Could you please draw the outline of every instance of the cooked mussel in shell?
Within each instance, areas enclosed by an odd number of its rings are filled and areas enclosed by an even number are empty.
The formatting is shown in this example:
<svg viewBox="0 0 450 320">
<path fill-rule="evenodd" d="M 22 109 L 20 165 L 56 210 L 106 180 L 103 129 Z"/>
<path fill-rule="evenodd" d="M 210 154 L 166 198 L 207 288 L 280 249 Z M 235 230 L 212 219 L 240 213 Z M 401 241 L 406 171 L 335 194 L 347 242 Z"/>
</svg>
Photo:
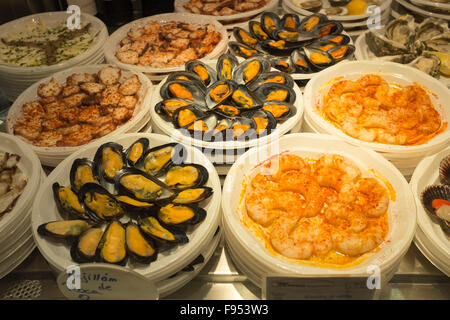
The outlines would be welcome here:
<svg viewBox="0 0 450 320">
<path fill-rule="evenodd" d="M 268 35 L 266 31 L 264 31 L 259 22 L 255 21 L 250 21 L 249 24 L 249 28 L 251 35 L 261 41 L 267 40 L 270 36 Z"/>
<path fill-rule="evenodd" d="M 166 81 L 162 86 L 160 90 L 161 97 L 164 99 L 175 98 L 179 98 L 186 99 L 192 103 L 196 102 L 194 103 L 202 104 L 204 100 L 204 91 L 199 85 L 194 82 L 186 80 L 174 80 L 170 81 Z"/>
<path fill-rule="evenodd" d="M 246 109 L 247 110 L 252 109 L 257 107 L 261 104 L 259 100 L 251 93 L 245 85 L 239 85 L 238 87 L 233 93 L 231 97 L 232 101 L 235 103 L 238 108 Z"/>
<path fill-rule="evenodd" d="M 126 166 L 126 160 L 122 145 L 115 143 L 109 142 L 102 145 L 98 148 L 96 153 L 94 157 L 94 170 L 99 177 L 107 180 L 105 181 L 113 182 L 115 174 L 124 167 Z"/>
<path fill-rule="evenodd" d="M 83 232 L 72 245 L 70 251 L 71 257 L 75 262 L 80 263 L 86 263 L 95 261 L 96 256 L 96 252 L 103 235 L 103 230 L 99 227 L 91 227 Z"/>
<path fill-rule="evenodd" d="M 294 85 L 294 81 L 292 77 L 288 74 L 283 72 L 273 71 L 269 72 L 266 72 L 261 74 L 254 79 L 248 86 L 249 89 L 253 91 L 257 89 L 260 86 L 270 83 L 275 83 L 282 84 L 291 87 L 295 86 Z"/>
<path fill-rule="evenodd" d="M 247 116 L 250 117 L 255 122 L 256 126 L 255 130 L 257 135 L 259 136 L 263 135 L 267 135 L 271 133 L 271 131 L 275 129 L 277 125 L 277 121 L 271 113 L 267 111 L 263 110 L 258 110 L 253 112 L 252 112 Z"/>
<path fill-rule="evenodd" d="M 94 166 L 94 162 L 86 158 L 77 158 L 73 163 L 70 172 L 70 180 L 72 188 L 75 192 L 78 192 L 82 186 L 86 183 L 98 183 L 97 177 L 97 173 L 95 171 Z"/>
<path fill-rule="evenodd" d="M 172 123 L 174 124 L 175 128 L 182 128 L 205 116 L 207 114 L 201 110 L 193 105 L 189 105 L 191 106 L 182 107 L 176 110 L 173 115 L 172 118 Z"/>
<path fill-rule="evenodd" d="M 226 99 L 232 95 L 233 91 L 237 88 L 237 84 L 231 80 L 222 80 L 216 82 L 209 87 L 208 88 L 206 94 L 206 103 L 210 109 L 212 108 Z"/>
<path fill-rule="evenodd" d="M 57 221 L 53 221 L 42 224 L 38 227 L 37 232 L 43 236 L 47 236 L 52 238 L 63 239 L 71 240 L 77 237 L 90 227 L 89 226 L 88 222 L 84 220 L 61 220 Z"/>
<path fill-rule="evenodd" d="M 189 224 L 196 224 L 204 220 L 207 214 L 205 210 L 197 206 L 183 205 L 179 205 L 171 203 L 160 208 L 157 215 L 159 220 L 168 225 L 177 225 L 177 226 Z"/>
<path fill-rule="evenodd" d="M 126 231 L 124 226 L 118 221 L 112 221 L 107 227 L 103 235 L 96 252 L 97 261 L 102 262 L 120 265 L 125 265 L 128 257 L 126 247 Z"/>
<path fill-rule="evenodd" d="M 255 37 L 250 34 L 250 33 L 239 27 L 234 27 L 233 30 L 233 34 L 236 39 L 240 42 L 246 45 L 251 47 L 255 47 L 256 46 L 258 42 L 258 38 Z"/>
<path fill-rule="evenodd" d="M 336 34 L 340 34 L 343 30 L 344 29 L 342 24 L 336 21 L 327 21 L 325 22 L 320 24 L 316 26 L 316 30 L 314 31 L 319 39 L 329 35 Z"/>
<path fill-rule="evenodd" d="M 275 83 L 270 83 L 259 86 L 254 92 L 254 93 L 259 100 L 264 102 L 267 101 L 280 101 L 285 102 L 294 103 L 296 99 L 296 95 L 293 89 L 286 85 Z"/>
<path fill-rule="evenodd" d="M 227 117 L 235 117 L 239 115 L 241 111 L 240 110 L 239 108 L 234 105 L 231 101 L 226 101 L 218 105 L 214 108 L 214 112 Z"/>
<path fill-rule="evenodd" d="M 328 50 L 328 52 L 333 58 L 336 62 L 340 61 L 351 56 L 354 52 L 355 51 L 355 47 L 351 45 L 347 44 L 343 45 L 340 45 L 332 48 Z"/>
<path fill-rule="evenodd" d="M 300 27 L 299 25 L 300 32 L 305 33 L 314 33 L 318 25 L 327 21 L 328 21 L 328 19 L 325 15 L 317 13 L 306 17 L 300 22 Z"/>
<path fill-rule="evenodd" d="M 267 59 L 260 56 L 258 57 L 248 59 L 243 62 L 237 67 L 233 73 L 233 79 L 239 84 L 247 84 L 249 83 L 258 76 L 263 73 L 269 71 L 270 67 L 270 61 Z"/>
<path fill-rule="evenodd" d="M 147 264 L 151 262 L 156 260 L 157 256 L 157 251 L 153 244 L 149 239 L 145 238 L 140 229 L 138 225 L 134 223 L 129 223 L 126 227 L 126 248 L 129 255 L 131 257 L 140 263 Z"/>
<path fill-rule="evenodd" d="M 173 200 L 172 202 L 178 204 L 186 204 L 197 203 L 202 201 L 210 197 L 213 193 L 213 189 L 209 187 L 199 187 L 195 188 L 191 188 L 185 189 L 179 192 Z"/>
<path fill-rule="evenodd" d="M 114 219 L 119 218 L 125 213 L 119 201 L 110 193 L 106 189 L 100 185 L 92 183 L 86 183 L 80 190 L 78 196 L 80 202 L 87 214 L 92 220 L 97 221 L 106 221 Z"/>
<path fill-rule="evenodd" d="M 53 193 L 57 208 L 59 212 L 62 216 L 75 217 L 84 219 L 88 218 L 84 209 L 80 203 L 77 194 L 69 187 L 60 186 L 56 181 L 52 186 Z"/>
<path fill-rule="evenodd" d="M 273 31 L 279 28 L 281 21 L 278 15 L 275 14 L 271 12 L 264 12 L 261 16 L 261 18 L 260 22 L 263 29 L 267 34 L 271 35 Z"/>
<path fill-rule="evenodd" d="M 208 172 L 206 168 L 202 166 L 197 164 L 192 164 L 185 163 L 181 164 L 172 166 L 167 170 L 165 179 L 164 181 L 167 186 L 179 189 L 191 188 L 201 186 L 205 184 L 208 180 L 209 176 Z"/>
<path fill-rule="evenodd" d="M 168 244 L 183 243 L 187 243 L 189 240 L 187 236 L 180 230 L 173 228 L 162 223 L 156 218 L 152 216 L 150 216 L 140 220 L 139 225 L 140 229 L 147 235 L 156 240 L 160 242 Z"/>
<path fill-rule="evenodd" d="M 280 22 L 280 27 L 285 29 L 288 30 L 298 30 L 300 25 L 300 20 L 298 15 L 289 13 L 286 13 L 282 18 Z"/>
<path fill-rule="evenodd" d="M 308 58 L 306 56 L 303 51 L 298 50 L 294 50 L 290 56 L 291 63 L 295 69 L 296 72 L 301 73 L 309 73 L 313 72 L 312 66 L 309 62 Z"/>
<path fill-rule="evenodd" d="M 176 143 L 170 143 L 168 144 L 162 145 L 149 149 L 145 154 L 142 160 L 138 164 L 139 167 L 148 174 L 157 176 L 161 174 L 173 163 L 182 163 L 185 159 L 187 155 L 187 151 L 183 145 Z"/>
<path fill-rule="evenodd" d="M 144 154 L 148 148 L 149 146 L 149 140 L 146 138 L 140 138 L 130 145 L 128 149 L 125 151 L 126 159 L 129 165 L 134 166 L 137 162 L 141 160 Z"/>
<path fill-rule="evenodd" d="M 156 209 L 156 205 L 155 204 L 143 201 L 136 200 L 136 199 L 127 195 L 119 195 L 115 197 L 121 204 L 124 210 L 127 214 L 147 214 L 151 213 Z"/>
<path fill-rule="evenodd" d="M 309 62 L 315 70 L 321 70 L 335 64 L 335 61 L 331 54 L 327 52 L 313 48 L 304 48 L 304 51 L 305 55 Z"/>
<path fill-rule="evenodd" d="M 290 63 L 290 59 L 287 57 L 275 57 L 271 59 L 271 66 L 276 69 L 281 71 L 284 72 L 290 73 L 290 72 L 294 71 L 294 69 L 291 65 Z"/>
<path fill-rule="evenodd" d="M 223 54 L 219 57 L 216 65 L 217 75 L 218 80 L 231 80 L 233 76 L 233 72 L 235 68 L 239 65 L 239 63 L 236 57 L 230 54 L 226 53 L 224 54 Z"/>
<path fill-rule="evenodd" d="M 286 40 L 278 39 L 280 40 L 270 39 L 265 41 L 264 41 L 260 44 L 263 49 L 272 55 L 277 56 L 284 56 L 288 55 L 299 46 L 295 45 L 290 45 Z"/>
<path fill-rule="evenodd" d="M 202 80 L 196 73 L 188 71 L 177 71 L 168 75 L 166 82 L 180 80 L 191 81 L 195 83 L 204 89 L 205 85 Z"/>
<path fill-rule="evenodd" d="M 216 81 L 217 77 L 215 70 L 198 60 L 191 60 L 186 63 L 185 68 L 186 70 L 195 74 L 199 77 L 202 82 L 204 86 L 207 86 L 213 82 Z"/>
<path fill-rule="evenodd" d="M 235 56 L 239 56 L 244 58 L 247 59 L 254 56 L 261 55 L 260 51 L 249 46 L 239 43 L 235 41 L 230 41 L 228 45 L 230 50 Z"/>
<path fill-rule="evenodd" d="M 234 118 L 230 129 L 232 130 L 232 138 L 236 140 L 242 141 L 252 139 L 256 137 L 256 128 L 257 126 L 255 122 L 252 118 L 241 117 L 238 117 Z"/>
<path fill-rule="evenodd" d="M 320 39 L 322 41 L 330 41 L 335 43 L 339 45 L 348 44 L 350 41 L 351 40 L 349 36 L 341 34 L 334 34 L 326 36 L 325 36 Z"/>
<path fill-rule="evenodd" d="M 185 106 L 190 105 L 192 102 L 188 100 L 180 98 L 168 98 L 170 99 L 165 99 L 159 102 L 155 105 L 155 111 L 160 115 L 165 116 L 171 118 L 174 112 L 179 108 Z"/>
<path fill-rule="evenodd" d="M 277 101 L 268 101 L 266 102 L 265 102 L 261 110 L 268 112 L 277 120 L 284 120 L 290 117 L 295 114 L 295 109 L 293 105 L 289 103 L 285 102 Z"/>
</svg>

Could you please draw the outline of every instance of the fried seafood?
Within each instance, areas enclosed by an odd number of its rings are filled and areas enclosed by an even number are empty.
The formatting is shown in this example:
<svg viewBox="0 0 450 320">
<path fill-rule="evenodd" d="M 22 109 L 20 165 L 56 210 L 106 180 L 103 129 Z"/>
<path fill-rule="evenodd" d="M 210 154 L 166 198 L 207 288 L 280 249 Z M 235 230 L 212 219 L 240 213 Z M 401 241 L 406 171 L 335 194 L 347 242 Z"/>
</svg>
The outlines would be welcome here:
<svg viewBox="0 0 450 320">
<path fill-rule="evenodd" d="M 223 16 L 236 14 L 248 11 L 255 10 L 264 6 L 270 1 L 268 0 L 191 0 L 185 4 L 184 8 L 195 14 L 199 14 L 219 16 Z"/>
<path fill-rule="evenodd" d="M 53 147 L 76 146 L 86 144 L 92 140 L 106 135 L 125 123 L 133 116 L 135 108 L 139 100 L 139 92 L 142 85 L 137 76 L 123 77 L 119 67 L 108 66 L 101 69 L 97 74 L 79 73 L 73 74 L 67 78 L 64 85 L 53 78 L 47 83 L 41 84 L 37 90 L 39 100 L 25 103 L 22 107 L 21 114 L 13 125 L 14 134 L 22 136 L 34 145 L 42 147 Z"/>
<path fill-rule="evenodd" d="M 163 68 L 180 66 L 191 60 L 200 59 L 212 52 L 218 43 L 222 40 L 222 36 L 216 29 L 214 25 L 210 24 L 203 25 L 172 21 L 161 23 L 151 21 L 142 27 L 134 27 L 128 32 L 127 36 L 120 42 L 120 47 L 116 53 L 116 58 L 122 63 L 155 68 Z"/>
<path fill-rule="evenodd" d="M 337 265 L 348 263 L 335 258 L 337 254 L 355 260 L 364 254 L 372 252 L 384 241 L 388 230 L 387 215 L 390 199 L 389 191 L 376 179 L 363 174 L 356 164 L 343 156 L 332 154 L 323 155 L 315 159 L 303 158 L 296 155 L 287 153 L 272 158 L 261 165 L 261 171 L 252 178 L 246 186 L 244 203 L 246 214 L 262 233 L 262 238 L 267 241 L 266 247 L 271 248 L 277 253 L 289 258 L 319 262 L 333 263 Z"/>
<path fill-rule="evenodd" d="M 389 83 L 378 75 L 368 74 L 354 81 L 350 80 L 342 80 L 333 84 L 317 108 L 320 114 L 335 126 L 351 137 L 364 141 L 398 145 L 419 145 L 425 143 L 441 131 L 448 123 L 443 122 L 439 113 L 434 106 L 427 91 L 417 84 L 402 86 L 398 84 Z"/>
</svg>

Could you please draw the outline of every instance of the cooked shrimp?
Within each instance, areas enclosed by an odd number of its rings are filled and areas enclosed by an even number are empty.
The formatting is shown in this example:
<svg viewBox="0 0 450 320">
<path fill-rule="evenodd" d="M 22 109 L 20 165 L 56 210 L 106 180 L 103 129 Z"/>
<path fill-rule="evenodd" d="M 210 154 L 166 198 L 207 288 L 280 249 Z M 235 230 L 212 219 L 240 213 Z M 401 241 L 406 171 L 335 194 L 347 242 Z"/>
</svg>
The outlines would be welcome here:
<svg viewBox="0 0 450 320">
<path fill-rule="evenodd" d="M 407 95 L 403 91 L 403 90 L 393 86 L 387 84 L 378 86 L 375 96 L 380 103 L 382 108 L 386 108 L 389 109 L 395 107 L 406 107 L 408 104 L 408 99 Z"/>
<path fill-rule="evenodd" d="M 353 118 L 348 117 L 342 124 L 342 130 L 347 134 L 352 137 L 363 141 L 372 142 L 377 138 L 377 131 L 373 128 L 365 128 L 358 124 L 356 120 Z"/>
<path fill-rule="evenodd" d="M 305 174 L 310 174 L 311 170 L 310 165 L 302 158 L 296 155 L 292 154 L 283 154 L 279 156 L 274 158 L 267 163 L 271 174 L 275 180 L 280 178 L 283 173 L 292 170 L 297 170 Z"/>
<path fill-rule="evenodd" d="M 263 173 L 259 173 L 251 180 L 251 184 L 252 188 L 256 189 L 269 190 L 278 190 L 279 186 L 277 182 L 273 181 L 269 175 Z"/>
<path fill-rule="evenodd" d="M 356 205 L 360 205 L 363 209 L 364 214 L 370 217 L 379 217 L 383 215 L 388 210 L 389 202 L 390 202 L 389 195 L 387 189 L 380 184 L 376 179 L 372 178 L 363 178 L 358 180 L 356 184 L 355 190 L 357 195 L 355 203 Z"/>
<path fill-rule="evenodd" d="M 334 189 L 338 191 L 346 184 L 351 183 L 360 177 L 361 173 L 360 169 L 351 161 L 342 156 L 333 154 L 329 155 L 322 155 L 315 164 L 315 174 L 318 182 L 320 186 L 325 187 L 329 187 Z"/>
<path fill-rule="evenodd" d="M 386 84 L 386 82 L 384 79 L 377 75 L 373 74 L 369 74 L 360 78 L 358 81 L 361 85 L 365 87 L 368 86 L 376 86 L 384 84 Z"/>
<path fill-rule="evenodd" d="M 351 256 L 355 256 L 363 254 L 372 250 L 379 246 L 383 242 L 385 235 L 385 233 L 383 229 L 378 223 L 374 222 L 375 223 L 369 223 L 367 227 L 363 229 L 359 232 L 354 231 L 349 228 L 346 229 L 336 230 L 332 233 L 332 239 L 334 248 L 339 252 Z"/>
<path fill-rule="evenodd" d="M 328 207 L 325 212 L 325 216 L 328 223 L 338 227 L 344 227 L 348 228 L 353 231 L 358 232 L 366 228 L 367 224 L 367 219 L 361 209 L 361 207 L 348 203 L 335 202 Z"/>
<path fill-rule="evenodd" d="M 363 87 L 359 83 L 354 81 L 348 80 L 343 80 L 333 84 L 328 93 L 328 95 L 333 96 L 331 95 L 340 96 L 345 93 L 351 92 L 355 92 L 361 89 Z"/>
</svg>

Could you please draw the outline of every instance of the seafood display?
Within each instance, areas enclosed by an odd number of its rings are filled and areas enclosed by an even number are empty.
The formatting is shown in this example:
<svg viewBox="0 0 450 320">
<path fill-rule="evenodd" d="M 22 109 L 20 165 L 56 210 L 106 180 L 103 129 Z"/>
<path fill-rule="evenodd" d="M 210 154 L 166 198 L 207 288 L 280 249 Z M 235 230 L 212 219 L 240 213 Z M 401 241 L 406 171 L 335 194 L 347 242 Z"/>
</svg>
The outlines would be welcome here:
<svg viewBox="0 0 450 320">
<path fill-rule="evenodd" d="M 52 77 L 47 83 L 40 84 L 37 89 L 38 99 L 23 104 L 20 114 L 13 124 L 14 134 L 23 137 L 28 143 L 41 147 L 55 147 L 78 146 L 83 145 L 97 138 L 103 137 L 129 121 L 135 113 L 135 109 L 142 101 L 143 97 L 141 88 L 142 84 L 137 75 L 125 76 L 120 68 L 113 66 L 105 66 L 96 73 L 75 73 L 66 78 L 65 83 L 61 83 Z"/>
<path fill-rule="evenodd" d="M 322 13 L 326 15 L 337 15 L 341 16 L 354 15 L 361 15 L 366 14 L 367 7 L 374 5 L 380 6 L 382 1 L 380 0 L 291 0 L 292 3 L 299 8 L 310 12 L 317 13 Z"/>
<path fill-rule="evenodd" d="M 6 213 L 12 210 L 17 200 L 22 193 L 27 183 L 27 178 L 21 170 L 17 166 L 20 160 L 20 156 L 16 154 L 11 154 L 7 152 L 0 151 L 0 219 Z"/>
<path fill-rule="evenodd" d="M 389 230 L 388 213 L 391 196 L 384 184 L 370 172 L 363 172 L 352 160 L 337 154 L 324 154 L 309 158 L 303 157 L 288 152 L 274 156 L 255 167 L 256 170 L 245 183 L 244 188 L 245 192 L 241 204 L 244 225 L 252 231 L 259 239 L 264 241 L 264 247 L 273 254 L 292 259 L 338 266 L 359 263 L 372 253 L 376 252 L 385 239 Z"/>
<path fill-rule="evenodd" d="M 450 76 L 450 31 L 447 21 L 431 17 L 425 19 L 419 24 L 416 23 L 414 17 L 407 14 L 389 22 L 383 30 L 370 30 L 365 35 L 365 41 L 370 51 L 379 59 L 410 65 L 432 76 L 437 78 Z"/>
<path fill-rule="evenodd" d="M 188 233 L 204 220 L 207 214 L 200 204 L 214 193 L 212 188 L 205 186 L 209 178 L 207 169 L 200 165 L 186 162 L 187 150 L 181 144 L 171 143 L 150 148 L 148 138 L 142 138 L 137 140 L 126 149 L 122 145 L 112 142 L 102 144 L 97 150 L 93 159 L 79 158 L 73 162 L 70 172 L 70 185 L 62 186 L 56 181 L 52 187 L 57 209 L 62 219 L 40 224 L 37 231 L 42 236 L 55 241 L 61 240 L 70 246 L 70 255 L 76 263 L 101 262 L 124 265 L 131 259 L 133 263 L 148 264 L 157 259 L 159 252 L 165 251 L 189 241 Z"/>
<path fill-rule="evenodd" d="M 316 104 L 318 114 L 349 136 L 363 141 L 405 146 L 420 145 L 425 143 L 446 129 L 448 123 L 442 119 L 441 115 L 433 104 L 430 96 L 426 89 L 416 83 L 405 86 L 388 82 L 380 76 L 375 74 L 367 74 L 355 80 L 335 80 L 327 92 Z"/>
<path fill-rule="evenodd" d="M 329 20 L 324 14 L 314 14 L 300 20 L 298 15 L 288 13 L 281 17 L 271 12 L 263 12 L 260 21 L 250 21 L 248 31 L 238 27 L 233 28 L 233 34 L 236 41 L 229 41 L 229 47 L 233 54 L 246 58 L 262 55 L 266 55 L 270 58 L 272 67 L 287 73 L 306 74 L 318 72 L 340 61 L 351 57 L 355 50 L 354 46 L 350 44 L 351 38 L 342 34 L 343 26 L 340 22 Z"/>
<path fill-rule="evenodd" d="M 24 67 L 47 66 L 56 64 L 72 58 L 82 53 L 88 49 L 94 40 L 96 33 L 91 27 L 91 24 L 84 22 L 79 29 L 70 30 L 65 21 L 59 25 L 54 27 L 47 27 L 42 22 L 34 23 L 30 27 L 26 32 L 10 33 L 2 36 L 0 43 L 0 62 L 5 65 L 11 66 Z"/>
<path fill-rule="evenodd" d="M 435 184 L 427 186 L 422 192 L 420 199 L 424 209 L 433 221 L 439 224 L 444 232 L 450 237 L 450 154 L 441 160 L 439 168 L 439 176 L 440 184 Z"/>
<path fill-rule="evenodd" d="M 231 1 L 227 0 L 190 0 L 182 6 L 190 12 L 197 14 L 220 16 L 234 15 L 238 13 L 245 12 L 258 9 L 266 5 L 270 0 L 235 0 Z"/>
<path fill-rule="evenodd" d="M 183 65 L 188 61 L 202 58 L 212 52 L 216 46 L 222 39 L 222 34 L 218 32 L 213 24 L 201 24 L 172 21 L 162 22 L 150 21 L 143 26 L 137 26 L 133 27 L 128 31 L 127 36 L 120 41 L 118 50 L 115 54 L 116 58 L 121 62 L 126 64 L 156 68 L 161 68 L 174 67 Z"/>
<path fill-rule="evenodd" d="M 284 121 L 296 113 L 295 101 L 296 95 L 293 89 L 294 81 L 288 74 L 277 71 L 270 71 L 270 61 L 264 57 L 259 56 L 248 59 L 240 63 L 233 55 L 224 54 L 217 59 L 216 69 L 212 68 L 198 60 L 192 61 L 186 64 L 186 71 L 172 73 L 161 87 L 160 94 L 163 100 L 155 104 L 155 111 L 164 119 L 170 122 L 182 133 L 204 141 L 247 140 L 270 134 L 276 128 L 277 124 Z"/>
</svg>

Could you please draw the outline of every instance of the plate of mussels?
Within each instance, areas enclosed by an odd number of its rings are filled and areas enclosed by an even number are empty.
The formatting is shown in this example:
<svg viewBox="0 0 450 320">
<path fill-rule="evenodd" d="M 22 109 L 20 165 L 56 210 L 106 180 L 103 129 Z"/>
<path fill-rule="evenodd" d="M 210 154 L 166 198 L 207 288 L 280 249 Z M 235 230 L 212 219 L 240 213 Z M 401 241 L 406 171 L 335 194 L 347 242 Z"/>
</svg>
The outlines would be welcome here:
<svg viewBox="0 0 450 320">
<path fill-rule="evenodd" d="M 262 55 L 268 56 L 271 62 L 272 67 L 290 74 L 296 80 L 310 79 L 316 73 L 341 61 L 352 58 L 355 48 L 349 35 L 344 32 L 343 26 L 340 22 L 328 19 L 326 15 L 318 13 L 302 18 L 295 14 L 289 13 L 279 16 L 272 12 L 264 12 L 259 19 L 250 21 L 247 28 L 234 27 L 228 46 L 230 50 L 234 55 L 246 58 Z"/>
<path fill-rule="evenodd" d="M 270 61 L 264 56 L 257 56 L 244 60 L 227 53 L 217 59 L 204 63 L 198 60 L 192 60 L 185 65 L 185 71 L 172 73 L 154 89 L 159 93 L 154 95 L 151 111 L 151 115 L 155 130 L 159 130 L 186 144 L 192 144 L 198 147 L 217 149 L 240 149 L 266 143 L 271 139 L 275 139 L 283 134 L 300 126 L 303 113 L 302 93 L 289 74 L 271 68 Z"/>
<path fill-rule="evenodd" d="M 182 145 L 161 134 L 125 134 L 113 142 L 92 144 L 76 152 L 59 164 L 41 187 L 33 204 L 32 223 L 33 236 L 41 253 L 52 266 L 61 272 L 74 263 L 93 263 L 98 262 L 126 266 L 155 281 L 161 281 L 185 268 L 208 246 L 219 224 L 220 180 L 212 164 L 199 150 Z"/>
</svg>

